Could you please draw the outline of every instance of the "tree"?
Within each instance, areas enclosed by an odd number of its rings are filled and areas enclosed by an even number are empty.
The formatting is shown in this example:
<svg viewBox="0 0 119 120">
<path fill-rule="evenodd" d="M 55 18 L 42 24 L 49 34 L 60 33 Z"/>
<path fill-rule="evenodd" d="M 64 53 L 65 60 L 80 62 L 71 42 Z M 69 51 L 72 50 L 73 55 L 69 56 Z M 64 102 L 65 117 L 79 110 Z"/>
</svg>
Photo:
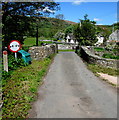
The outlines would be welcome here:
<svg viewBox="0 0 119 120">
<path fill-rule="evenodd" d="M 59 14 L 54 17 L 57 19 L 65 20 L 64 19 L 64 15 L 63 14 Z"/>
<path fill-rule="evenodd" d="M 96 25 L 95 27 L 96 22 L 95 21 L 91 21 L 86 17 L 88 17 L 87 13 L 84 17 L 84 20 L 81 20 L 80 18 L 80 23 L 78 23 L 78 24 L 74 26 L 74 35 L 77 40 L 78 41 L 80 45 L 92 45 L 97 41 L 96 36 Z"/>
<path fill-rule="evenodd" d="M 111 26 L 114 27 L 115 31 L 117 28 L 119 31 L 119 22 L 115 23 Z"/>
<path fill-rule="evenodd" d="M 28 31 L 32 29 L 32 27 L 30 27 L 33 22 L 36 22 L 36 17 L 42 17 L 44 13 L 44 12 L 41 11 L 46 7 L 49 7 L 49 9 L 54 10 L 58 10 L 59 8 L 58 4 L 54 2 L 2 2 L 2 9 L 3 13 L 2 20 L 3 27 L 2 32 L 4 41 L 4 45 L 8 45 L 11 40 L 14 39 L 18 39 L 22 44 L 24 40 L 23 38 L 24 34 L 25 36 L 27 32 Z M 50 14 L 50 12 L 49 11 L 45 11 L 45 13 Z"/>
<path fill-rule="evenodd" d="M 61 30 L 59 30 L 54 36 L 55 39 L 57 40 L 61 40 L 65 38 L 65 33 Z"/>
<path fill-rule="evenodd" d="M 65 33 L 66 35 L 70 33 L 73 33 L 73 25 L 68 26 L 65 30 Z"/>
</svg>

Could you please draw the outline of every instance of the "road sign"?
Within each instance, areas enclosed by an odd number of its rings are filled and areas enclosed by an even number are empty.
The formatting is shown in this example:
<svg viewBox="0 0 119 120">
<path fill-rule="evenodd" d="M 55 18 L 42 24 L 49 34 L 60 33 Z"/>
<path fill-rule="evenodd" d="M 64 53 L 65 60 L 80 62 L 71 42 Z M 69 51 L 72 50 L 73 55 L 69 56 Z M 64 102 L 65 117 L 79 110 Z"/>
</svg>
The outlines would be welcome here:
<svg viewBox="0 0 119 120">
<path fill-rule="evenodd" d="M 12 40 L 9 45 L 8 47 L 11 52 L 15 52 L 15 53 L 19 51 L 21 47 L 21 46 L 20 42 L 16 40 Z"/>
</svg>

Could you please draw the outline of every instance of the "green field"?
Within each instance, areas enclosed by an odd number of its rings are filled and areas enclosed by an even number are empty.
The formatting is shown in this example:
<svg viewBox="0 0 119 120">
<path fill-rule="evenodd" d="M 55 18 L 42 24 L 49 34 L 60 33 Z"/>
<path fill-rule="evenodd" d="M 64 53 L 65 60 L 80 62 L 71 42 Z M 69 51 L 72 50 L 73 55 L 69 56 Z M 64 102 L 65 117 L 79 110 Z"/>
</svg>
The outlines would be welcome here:
<svg viewBox="0 0 119 120">
<path fill-rule="evenodd" d="M 25 39 L 23 46 L 35 46 L 36 44 L 36 38 L 34 37 L 29 37 Z"/>
<path fill-rule="evenodd" d="M 34 37 L 27 37 L 24 42 L 23 46 L 35 46 L 36 44 L 36 38 Z M 39 39 L 38 45 L 39 44 L 40 47 L 41 43 L 45 43 L 50 44 L 54 42 L 50 41 L 40 41 L 41 40 L 43 39 L 41 37 L 37 38 Z"/>
<path fill-rule="evenodd" d="M 89 70 L 90 69 L 92 72 L 97 73 L 97 72 L 102 73 L 108 74 L 114 76 L 115 76 L 119 75 L 119 70 L 110 68 L 106 68 L 99 65 L 91 64 L 87 64 Z"/>
</svg>

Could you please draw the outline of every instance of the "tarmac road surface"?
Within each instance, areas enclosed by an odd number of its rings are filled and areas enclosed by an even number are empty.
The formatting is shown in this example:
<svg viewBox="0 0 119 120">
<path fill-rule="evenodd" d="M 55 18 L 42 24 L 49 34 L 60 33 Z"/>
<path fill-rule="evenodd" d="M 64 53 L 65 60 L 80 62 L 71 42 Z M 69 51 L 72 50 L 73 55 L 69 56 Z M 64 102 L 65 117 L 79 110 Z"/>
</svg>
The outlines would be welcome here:
<svg viewBox="0 0 119 120">
<path fill-rule="evenodd" d="M 44 84 L 39 88 L 38 95 L 38 100 L 33 104 L 32 109 L 28 112 L 30 113 L 29 117 L 32 118 L 117 118 L 117 93 L 116 89 L 112 87 L 112 86 L 101 80 L 97 77 L 90 71 L 86 68 L 86 66 L 83 62 L 79 56 L 78 56 L 73 52 L 60 52 L 60 53 L 56 55 L 54 61 L 50 67 L 49 71 L 47 75 L 44 79 Z"/>
</svg>

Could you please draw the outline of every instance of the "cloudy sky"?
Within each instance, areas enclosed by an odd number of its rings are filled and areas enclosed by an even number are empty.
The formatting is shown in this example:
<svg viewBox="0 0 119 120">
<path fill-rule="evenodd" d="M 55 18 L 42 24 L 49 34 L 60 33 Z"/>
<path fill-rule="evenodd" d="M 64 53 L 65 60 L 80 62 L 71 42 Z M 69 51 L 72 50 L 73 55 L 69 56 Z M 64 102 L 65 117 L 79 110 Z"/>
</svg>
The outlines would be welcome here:
<svg viewBox="0 0 119 120">
<path fill-rule="evenodd" d="M 88 14 L 88 18 L 91 20 L 93 20 L 97 22 L 97 24 L 108 25 L 110 25 L 116 22 L 117 20 L 117 2 L 86 2 L 83 0 L 78 0 L 71 2 L 72 1 L 68 2 L 59 2 L 61 7 L 61 10 L 55 13 L 55 15 L 58 14 L 64 14 L 65 20 L 69 20 L 75 22 L 79 22 L 79 19 L 83 19 L 85 14 Z"/>
</svg>

